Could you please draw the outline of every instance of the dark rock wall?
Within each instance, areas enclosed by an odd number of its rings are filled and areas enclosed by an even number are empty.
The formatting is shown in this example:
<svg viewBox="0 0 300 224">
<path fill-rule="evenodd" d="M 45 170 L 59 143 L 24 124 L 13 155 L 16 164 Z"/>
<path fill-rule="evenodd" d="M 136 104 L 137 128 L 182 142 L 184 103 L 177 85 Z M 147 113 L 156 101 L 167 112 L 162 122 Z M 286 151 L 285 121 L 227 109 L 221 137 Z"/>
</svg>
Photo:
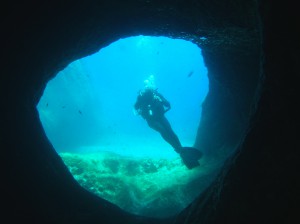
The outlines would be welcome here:
<svg viewBox="0 0 300 224">
<path fill-rule="evenodd" d="M 245 133 L 251 113 L 251 109 L 259 79 L 259 62 L 261 58 L 259 49 L 254 44 L 253 49 L 248 51 L 245 49 L 239 49 L 225 50 L 221 47 L 215 51 L 211 52 L 204 51 L 204 55 L 207 66 L 209 70 L 208 74 L 210 83 L 209 87 L 210 91 L 203 105 L 203 110 L 195 146 L 207 154 L 213 155 L 221 151 L 224 153 L 229 153 L 233 152 Z"/>
<path fill-rule="evenodd" d="M 299 41 L 299 16 L 296 11 L 288 2 L 260 1 L 259 8 L 262 25 L 262 45 L 261 74 L 261 85 L 257 92 L 257 98 L 253 107 L 257 109 L 252 118 L 245 138 L 234 157 L 228 160 L 222 172 L 213 184 L 178 217 L 176 223 L 295 223 L 299 222 L 299 195 L 300 184 L 299 173 L 299 150 L 297 136 L 299 125 L 297 119 L 299 112 L 297 105 L 297 77 L 299 73 L 297 65 L 300 61 L 298 52 L 300 48 Z"/>
<path fill-rule="evenodd" d="M 288 80 L 295 78 L 298 73 L 296 65 L 299 61 L 299 37 L 293 35 L 298 26 L 289 16 L 298 16 L 288 6 L 288 2 L 283 2 L 285 8 L 275 2 L 261 1 L 258 8 L 255 1 L 213 0 L 164 1 L 144 0 L 113 1 L 17 1 L 7 2 L 1 9 L 1 40 L 2 70 L 0 78 L 1 114 L 1 129 L 0 136 L 3 196 L 2 202 L 4 217 L 8 219 L 8 223 L 14 223 L 18 221 L 35 223 L 167 223 L 171 220 L 155 220 L 133 216 L 122 211 L 113 205 L 87 192 L 78 186 L 47 139 L 39 120 L 35 107 L 48 80 L 74 60 L 95 52 L 117 39 L 133 35 L 162 35 L 190 40 L 202 47 L 210 79 L 210 92 L 203 108 L 203 116 L 199 129 L 196 144 L 207 153 L 212 153 L 222 147 L 227 147 L 231 150 L 243 139 L 236 156 L 227 162 L 227 166 L 214 184 L 193 203 L 191 207 L 181 213 L 176 219 L 178 223 L 222 223 L 227 222 L 246 223 L 250 220 L 256 223 L 272 223 L 277 219 L 286 224 L 295 216 L 297 209 L 296 202 L 299 201 L 297 165 L 296 128 L 296 111 L 291 109 L 296 103 L 296 82 Z M 251 111 L 254 115 L 246 136 L 245 132 Z M 262 94 L 255 106 L 251 107 L 254 97 Z M 257 88 L 260 73 L 263 83 L 263 88 Z M 260 9 L 258 17 L 256 9 Z M 200 39 L 205 36 L 207 40 Z"/>
</svg>

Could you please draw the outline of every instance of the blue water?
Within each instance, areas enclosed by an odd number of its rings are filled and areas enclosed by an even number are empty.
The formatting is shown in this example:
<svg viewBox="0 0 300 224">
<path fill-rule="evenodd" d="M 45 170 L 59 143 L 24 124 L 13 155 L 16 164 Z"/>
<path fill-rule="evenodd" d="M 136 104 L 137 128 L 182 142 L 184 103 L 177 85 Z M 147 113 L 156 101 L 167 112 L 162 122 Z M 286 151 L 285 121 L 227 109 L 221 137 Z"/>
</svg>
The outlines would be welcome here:
<svg viewBox="0 0 300 224">
<path fill-rule="evenodd" d="M 89 191 L 117 205 L 128 212 L 140 215 L 154 217 L 167 217 L 177 214 L 194 200 L 210 183 L 214 178 L 219 168 L 219 162 L 204 156 L 200 159 L 200 166 L 189 170 L 182 162 L 180 157 L 163 139 L 160 134 L 150 128 L 142 117 L 135 115 L 133 108 L 139 90 L 144 87 L 144 81 L 152 75 L 154 83 L 158 90 L 171 104 L 171 110 L 165 114 L 175 132 L 184 146 L 193 146 L 201 116 L 201 105 L 207 94 L 208 88 L 207 68 L 204 66 L 201 49 L 191 42 L 163 37 L 137 36 L 120 40 L 102 49 L 97 53 L 73 62 L 57 74 L 47 85 L 37 107 L 42 125 L 49 140 L 79 184 Z"/>
<path fill-rule="evenodd" d="M 201 105 L 208 92 L 208 85 L 207 70 L 204 64 L 200 48 L 188 41 L 163 37 L 137 36 L 119 40 L 102 49 L 97 53 L 73 62 L 63 70 L 58 73 L 56 77 L 49 81 L 37 107 L 46 134 L 53 146 L 59 153 L 68 152 L 87 153 L 101 151 L 113 151 L 122 155 L 160 157 L 174 157 L 178 156 L 157 132 L 149 128 L 145 120 L 133 113 L 133 107 L 139 90 L 143 88 L 145 79 L 153 74 L 157 89 L 171 104 L 172 109 L 165 114 L 167 118 L 184 146 L 193 146 L 201 116 Z"/>
</svg>

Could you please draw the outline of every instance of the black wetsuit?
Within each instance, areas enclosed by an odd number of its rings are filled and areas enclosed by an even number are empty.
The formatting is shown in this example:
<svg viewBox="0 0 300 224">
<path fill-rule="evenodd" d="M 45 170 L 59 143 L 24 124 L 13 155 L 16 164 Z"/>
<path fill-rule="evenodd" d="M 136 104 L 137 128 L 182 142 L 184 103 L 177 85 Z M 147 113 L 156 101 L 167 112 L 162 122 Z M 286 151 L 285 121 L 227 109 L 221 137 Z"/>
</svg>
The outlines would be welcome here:
<svg viewBox="0 0 300 224">
<path fill-rule="evenodd" d="M 170 124 L 164 115 L 170 108 L 170 103 L 159 93 L 155 90 L 149 89 L 144 90 L 140 92 L 137 98 L 137 100 L 134 106 L 135 110 L 145 119 L 150 127 L 155 130 L 159 132 L 164 139 L 166 141 L 174 148 L 176 152 L 179 152 L 182 147 L 180 142 L 177 136 L 172 129 Z"/>
</svg>

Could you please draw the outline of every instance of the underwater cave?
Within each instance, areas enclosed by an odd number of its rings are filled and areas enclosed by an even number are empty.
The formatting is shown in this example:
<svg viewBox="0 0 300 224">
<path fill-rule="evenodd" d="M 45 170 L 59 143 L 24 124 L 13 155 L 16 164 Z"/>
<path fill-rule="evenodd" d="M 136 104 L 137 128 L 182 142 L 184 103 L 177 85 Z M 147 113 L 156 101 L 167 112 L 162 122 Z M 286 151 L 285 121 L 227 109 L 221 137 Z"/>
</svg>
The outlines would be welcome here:
<svg viewBox="0 0 300 224">
<path fill-rule="evenodd" d="M 299 23 L 297 8 L 289 2 L 258 0 L 227 1 L 223 0 L 190 0 L 168 1 L 137 0 L 127 1 L 120 0 L 108 1 L 53 1 L 49 4 L 44 2 L 12 1 L 4 5 L 1 15 L 3 68 L 0 78 L 1 106 L 1 155 L 3 159 L 3 218 L 12 223 L 96 223 L 165 224 L 198 223 L 209 224 L 226 222 L 231 223 L 295 223 L 299 218 L 299 175 L 297 123 L 298 114 L 295 108 L 298 97 L 297 90 L 298 65 Z M 80 60 L 97 52 L 118 40 L 139 35 L 152 36 L 161 36 L 189 41 L 200 46 L 209 81 L 209 90 L 202 105 L 194 145 L 203 152 L 198 171 L 210 164 L 224 164 L 212 175 L 208 175 L 204 182 L 210 183 L 189 205 L 174 204 L 175 208 L 170 208 L 160 213 L 147 215 L 149 211 L 136 210 L 157 203 L 151 197 L 140 199 L 145 196 L 141 190 L 147 191 L 149 196 L 162 185 L 151 185 L 147 190 L 128 185 L 142 169 L 150 179 L 141 178 L 136 181 L 152 183 L 150 176 L 165 165 L 166 154 L 161 154 L 160 162 L 153 162 L 154 158 L 142 161 L 129 153 L 118 147 L 118 152 L 109 154 L 109 158 L 89 156 L 99 151 L 94 147 L 98 140 L 105 143 L 100 137 L 113 126 L 86 134 L 76 126 L 68 133 L 56 132 L 63 137 L 52 141 L 41 121 L 42 115 L 54 123 L 56 115 L 47 112 L 47 107 L 70 112 L 61 119 L 71 121 L 60 129 L 75 125 L 72 118 L 79 117 L 78 123 L 89 127 L 98 124 L 105 124 L 106 120 L 94 120 L 88 124 L 83 121 L 91 111 L 83 110 L 86 101 L 73 95 L 73 104 L 64 104 L 62 96 L 57 102 L 45 102 L 40 105 L 44 115 L 39 114 L 37 106 L 47 86 L 72 63 L 83 71 L 74 79 L 73 87 L 85 85 L 87 71 L 81 65 Z M 100 191 L 108 196 L 113 194 L 108 189 L 132 189 L 120 194 L 137 202 L 134 206 L 130 200 L 127 212 L 114 202 L 112 203 L 96 194 Z M 101 174 L 95 167 L 105 167 L 110 168 L 101 171 L 112 174 L 101 178 L 108 184 L 119 172 L 130 171 L 123 175 L 129 182 L 122 181 L 105 187 L 96 184 L 96 189 L 92 189 Z M 203 178 L 197 178 L 185 186 L 184 195 L 177 191 L 177 199 L 194 190 L 193 186 L 203 184 Z M 134 122 L 141 122 L 143 128 L 153 134 L 141 117 L 134 116 Z M 144 74 L 139 77 L 137 89 L 141 88 L 145 79 L 149 74 Z M 78 88 L 78 95 L 90 96 L 86 88 Z M 101 118 L 105 113 L 95 111 L 94 117 Z M 179 122 L 171 121 L 181 138 L 180 128 L 175 127 Z M 82 147 L 69 141 L 75 136 Z M 176 191 L 160 192 L 165 198 Z M 188 71 L 186 75 L 195 78 L 195 73 Z M 77 165 L 66 167 L 66 160 Z M 176 111 L 173 107 L 167 114 L 171 118 L 171 114 Z M 150 218 L 155 217 L 165 217 L 176 212 L 170 218 Z M 158 142 L 164 142 L 157 134 Z M 168 184 L 165 178 L 159 182 Z M 125 170 L 120 163 L 127 164 Z M 62 89 L 71 87 L 63 84 Z M 91 172 L 85 173 L 86 167 Z M 78 77 L 84 78 L 79 82 Z"/>
<path fill-rule="evenodd" d="M 183 146 L 194 146 L 201 117 L 202 105 L 208 92 L 208 78 L 201 51 L 197 45 L 185 40 L 150 36 L 136 36 L 118 40 L 94 54 L 74 61 L 49 81 L 37 106 L 41 122 L 48 138 L 75 178 L 82 187 L 134 214 L 159 218 L 172 216 L 179 212 L 195 199 L 210 183 L 222 161 L 213 161 L 204 157 L 199 160 L 201 166 L 190 170 L 183 164 L 179 155 L 159 134 L 148 126 L 145 120 L 133 112 L 133 105 L 140 89 L 144 88 L 144 81 L 151 79 L 156 89 L 166 97 L 171 104 L 171 109 L 166 116 Z"/>
</svg>

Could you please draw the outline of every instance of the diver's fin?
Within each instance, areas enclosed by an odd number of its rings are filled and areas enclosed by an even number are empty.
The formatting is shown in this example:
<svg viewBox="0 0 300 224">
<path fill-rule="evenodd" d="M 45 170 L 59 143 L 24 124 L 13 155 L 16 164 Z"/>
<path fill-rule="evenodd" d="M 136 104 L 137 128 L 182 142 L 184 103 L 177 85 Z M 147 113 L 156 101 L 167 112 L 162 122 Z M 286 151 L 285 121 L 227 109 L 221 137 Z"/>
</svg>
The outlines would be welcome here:
<svg viewBox="0 0 300 224">
<path fill-rule="evenodd" d="M 191 147 L 182 147 L 180 151 L 180 156 L 183 162 L 189 170 L 200 165 L 198 161 L 202 156 L 203 154 L 198 149 Z"/>
</svg>

